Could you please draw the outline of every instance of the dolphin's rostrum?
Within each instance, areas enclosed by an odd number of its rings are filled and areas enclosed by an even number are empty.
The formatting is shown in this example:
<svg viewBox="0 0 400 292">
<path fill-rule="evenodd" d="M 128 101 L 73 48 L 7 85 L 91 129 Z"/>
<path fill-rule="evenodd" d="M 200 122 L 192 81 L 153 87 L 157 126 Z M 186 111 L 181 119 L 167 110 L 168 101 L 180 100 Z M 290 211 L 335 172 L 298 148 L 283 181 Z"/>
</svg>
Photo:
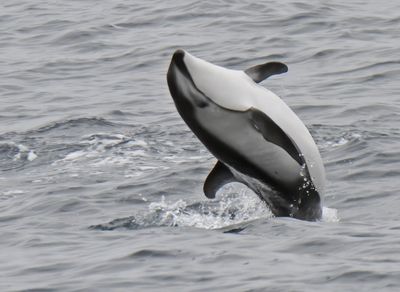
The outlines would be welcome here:
<svg viewBox="0 0 400 292">
<path fill-rule="evenodd" d="M 213 198 L 220 187 L 229 182 L 241 182 L 253 190 L 269 207 L 275 216 L 287 216 L 307 220 L 318 220 L 322 214 L 321 200 L 325 179 L 324 169 L 318 148 L 306 127 L 290 108 L 274 93 L 257 84 L 272 75 L 287 72 L 287 66 L 279 62 L 272 62 L 254 66 L 243 71 L 226 69 L 197 58 L 182 50 L 177 50 L 173 55 L 167 75 L 169 89 L 179 113 L 192 131 L 214 156 L 219 160 L 208 176 L 204 185 L 205 196 Z"/>
</svg>

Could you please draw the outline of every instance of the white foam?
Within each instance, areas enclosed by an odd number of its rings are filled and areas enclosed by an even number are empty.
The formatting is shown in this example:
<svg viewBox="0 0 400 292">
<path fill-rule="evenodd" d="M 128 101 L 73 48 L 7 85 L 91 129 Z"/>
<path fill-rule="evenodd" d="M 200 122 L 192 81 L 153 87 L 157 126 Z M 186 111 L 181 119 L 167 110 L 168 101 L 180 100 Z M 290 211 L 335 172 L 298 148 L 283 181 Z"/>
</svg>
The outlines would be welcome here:
<svg viewBox="0 0 400 292">
<path fill-rule="evenodd" d="M 147 170 L 151 170 L 158 169 L 161 167 L 155 166 L 139 166 L 139 170 L 145 171 Z"/>
<path fill-rule="evenodd" d="M 86 156 L 87 152 L 80 150 L 78 151 L 77 151 L 67 154 L 63 160 L 71 161 L 72 160 L 76 160 L 81 157 Z"/>
<path fill-rule="evenodd" d="M 30 150 L 27 146 L 20 144 L 17 145 L 13 142 L 9 143 L 9 144 L 17 147 L 18 149 L 18 153 L 14 155 L 13 161 L 22 160 L 20 159 L 24 160 L 32 161 L 34 160 L 38 157 L 36 153 L 32 150 Z"/>
<path fill-rule="evenodd" d="M 149 212 L 157 212 L 161 215 L 160 224 L 174 226 L 187 226 L 206 229 L 217 229 L 261 218 L 269 218 L 273 217 L 272 213 L 262 201 L 255 194 L 246 194 L 246 191 L 242 191 L 232 196 L 232 194 L 223 195 L 218 202 L 212 201 L 208 201 L 204 202 L 201 208 L 192 208 L 183 200 L 179 200 L 175 202 L 167 202 L 163 196 L 160 202 L 154 202 L 149 205 Z"/>
<path fill-rule="evenodd" d="M 136 140 L 134 141 L 129 141 L 127 144 L 127 145 L 132 146 L 137 146 L 144 147 L 148 146 L 147 142 L 146 142 L 143 140 Z"/>
<path fill-rule="evenodd" d="M 7 197 L 13 197 L 17 195 L 23 194 L 26 192 L 21 190 L 15 189 L 17 190 L 12 190 L 6 191 L 2 193 L 2 196 Z"/>
<path fill-rule="evenodd" d="M 28 153 L 27 160 L 31 161 L 35 160 L 38 156 L 32 151 L 31 151 Z"/>
<path fill-rule="evenodd" d="M 325 145 L 323 145 L 327 147 L 331 147 L 333 148 L 342 146 L 348 143 L 349 141 L 350 140 L 343 138 L 345 137 L 341 137 L 338 141 L 326 141 Z"/>
<path fill-rule="evenodd" d="M 20 152 L 28 152 L 29 151 L 28 147 L 24 146 L 26 145 L 18 144 L 17 146 Z"/>
<path fill-rule="evenodd" d="M 334 137 L 336 138 L 332 141 L 323 141 L 325 142 L 321 144 L 322 148 L 335 148 L 343 146 L 349 143 L 350 141 L 355 140 L 362 138 L 362 135 L 358 133 L 345 133 L 340 137 Z"/>
<path fill-rule="evenodd" d="M 96 134 L 84 135 L 80 144 L 84 147 L 82 149 L 69 153 L 63 158 L 53 162 L 53 165 L 58 165 L 63 163 L 80 162 L 83 160 L 90 160 L 89 164 L 94 167 L 99 167 L 110 164 L 123 165 L 132 164 L 133 158 L 140 157 L 148 157 L 146 150 L 148 145 L 146 141 L 142 140 L 129 140 L 133 138 L 120 134 L 94 133 Z M 134 150 L 128 149 L 125 156 L 120 156 L 121 148 L 129 147 L 134 147 Z M 34 156 L 30 157 L 34 159 Z"/>
<path fill-rule="evenodd" d="M 270 219 L 274 216 L 268 207 L 254 194 L 248 190 L 242 190 L 235 193 L 229 192 L 220 196 L 215 200 L 210 200 L 202 202 L 200 206 L 192 207 L 185 201 L 181 199 L 174 202 L 167 202 L 164 195 L 159 202 L 152 202 L 149 206 L 149 212 L 157 215 L 157 224 L 172 226 L 186 226 L 205 229 L 218 229 L 243 223 L 259 219 Z M 323 207 L 323 213 L 321 222 L 327 222 L 334 223 L 340 221 L 337 210 L 332 208 Z"/>
<path fill-rule="evenodd" d="M 325 207 L 323 207 L 322 217 L 322 221 L 325 222 L 339 222 L 340 220 L 337 209 Z"/>
</svg>

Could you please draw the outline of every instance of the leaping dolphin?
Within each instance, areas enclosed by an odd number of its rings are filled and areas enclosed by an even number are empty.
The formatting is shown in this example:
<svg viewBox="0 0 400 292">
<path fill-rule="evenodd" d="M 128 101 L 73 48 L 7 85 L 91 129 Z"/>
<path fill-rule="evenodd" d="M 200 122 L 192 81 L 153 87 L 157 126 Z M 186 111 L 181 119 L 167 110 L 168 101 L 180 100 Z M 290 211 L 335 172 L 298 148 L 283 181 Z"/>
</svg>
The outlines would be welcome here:
<svg viewBox="0 0 400 292">
<path fill-rule="evenodd" d="M 318 148 L 306 127 L 293 111 L 274 93 L 257 84 L 272 75 L 287 72 L 287 66 L 279 62 L 272 62 L 254 66 L 243 71 L 226 69 L 193 56 L 184 50 L 177 50 L 173 55 L 167 74 L 168 86 L 179 114 L 197 137 L 218 160 L 204 183 L 204 193 L 209 198 L 213 198 L 220 187 L 229 182 L 239 182 L 244 184 L 255 192 L 269 207 L 275 216 L 288 216 L 305 220 L 316 220 L 322 217 L 322 196 L 325 180 L 324 168 Z"/>
</svg>

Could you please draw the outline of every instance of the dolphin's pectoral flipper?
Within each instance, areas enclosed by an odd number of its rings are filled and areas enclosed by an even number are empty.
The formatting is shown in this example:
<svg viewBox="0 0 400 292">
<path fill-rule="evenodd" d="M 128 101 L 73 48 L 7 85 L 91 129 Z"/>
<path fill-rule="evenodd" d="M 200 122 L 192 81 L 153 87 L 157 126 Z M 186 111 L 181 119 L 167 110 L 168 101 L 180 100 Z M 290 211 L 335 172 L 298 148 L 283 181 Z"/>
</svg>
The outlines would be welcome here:
<svg viewBox="0 0 400 292">
<path fill-rule="evenodd" d="M 268 63 L 257 65 L 249 68 L 244 71 L 244 72 L 254 80 L 254 82 L 258 83 L 264 80 L 273 75 L 280 74 L 284 73 L 288 71 L 288 67 L 284 64 L 279 62 L 268 62 Z"/>
<path fill-rule="evenodd" d="M 263 135 L 264 139 L 271 143 L 279 146 L 285 150 L 291 157 L 301 165 L 305 163 L 304 159 L 301 153 L 296 145 L 282 129 L 270 118 L 262 112 L 254 108 L 249 109 L 250 115 L 250 120 L 254 127 Z"/>
<path fill-rule="evenodd" d="M 207 198 L 211 198 L 209 199 L 215 198 L 216 192 L 224 185 L 228 183 L 236 181 L 232 173 L 229 169 L 229 168 L 219 161 L 218 161 L 207 177 L 203 187 L 204 192 Z"/>
</svg>

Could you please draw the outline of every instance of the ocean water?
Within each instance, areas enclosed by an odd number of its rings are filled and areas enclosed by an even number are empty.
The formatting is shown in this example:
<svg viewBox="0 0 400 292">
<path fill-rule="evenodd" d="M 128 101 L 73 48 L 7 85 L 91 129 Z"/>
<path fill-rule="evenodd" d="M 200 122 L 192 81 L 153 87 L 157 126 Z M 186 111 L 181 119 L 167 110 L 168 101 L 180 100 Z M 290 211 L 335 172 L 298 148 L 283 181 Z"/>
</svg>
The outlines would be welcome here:
<svg viewBox="0 0 400 292">
<path fill-rule="evenodd" d="M 0 291 L 400 291 L 400 38 L 400 3 L 396 1 L 306 1 L 302 0 L 266 1 L 117 1 L 39 1 L 17 0 L 0 3 Z M 182 121 L 176 110 L 167 88 L 166 73 L 173 51 L 180 47 L 199 57 L 224 67 L 240 69 L 269 61 L 281 61 L 288 65 L 289 73 L 270 78 L 262 83 L 281 97 L 307 125 L 321 152 L 328 176 L 323 219 L 317 222 L 308 222 L 287 218 L 275 218 L 251 191 L 238 183 L 225 186 L 214 201 L 206 199 L 202 191 L 202 185 L 215 160 Z"/>
</svg>

